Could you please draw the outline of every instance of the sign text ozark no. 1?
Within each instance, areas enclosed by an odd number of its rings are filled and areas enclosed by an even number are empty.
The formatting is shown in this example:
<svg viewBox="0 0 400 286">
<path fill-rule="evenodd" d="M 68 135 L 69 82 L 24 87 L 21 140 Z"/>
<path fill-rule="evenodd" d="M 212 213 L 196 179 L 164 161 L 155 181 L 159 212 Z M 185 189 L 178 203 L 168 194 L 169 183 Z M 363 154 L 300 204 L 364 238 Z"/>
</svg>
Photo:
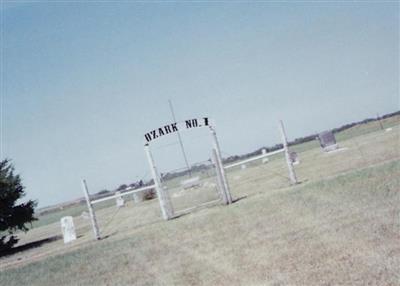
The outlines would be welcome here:
<svg viewBox="0 0 400 286">
<path fill-rule="evenodd" d="M 165 135 L 176 132 L 182 129 L 192 129 L 190 128 L 209 126 L 209 119 L 206 117 L 199 119 L 193 119 L 185 120 L 184 124 L 182 126 L 177 123 L 172 123 L 151 131 L 150 132 L 145 134 L 144 136 L 147 143 L 151 141 L 164 135 Z"/>
</svg>

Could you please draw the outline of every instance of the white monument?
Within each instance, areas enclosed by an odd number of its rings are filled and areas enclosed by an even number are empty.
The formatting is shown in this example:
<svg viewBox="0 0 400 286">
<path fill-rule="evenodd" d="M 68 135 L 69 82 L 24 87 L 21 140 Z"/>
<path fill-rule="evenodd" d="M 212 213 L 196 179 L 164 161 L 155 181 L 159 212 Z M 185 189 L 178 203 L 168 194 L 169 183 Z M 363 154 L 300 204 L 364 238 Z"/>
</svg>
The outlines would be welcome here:
<svg viewBox="0 0 400 286">
<path fill-rule="evenodd" d="M 301 162 L 300 161 L 298 157 L 298 154 L 297 153 L 293 151 L 289 151 L 289 153 L 290 161 L 291 161 L 293 165 L 297 165 Z"/>
<path fill-rule="evenodd" d="M 145 191 L 139 191 L 141 192 L 137 192 L 133 193 L 133 199 L 135 203 L 139 203 L 144 201 L 145 199 Z"/>
<path fill-rule="evenodd" d="M 85 219 L 89 219 L 90 218 L 88 212 L 84 211 L 81 213 L 81 218 Z"/>
<path fill-rule="evenodd" d="M 265 164 L 269 162 L 269 158 L 267 157 L 265 157 L 261 160 L 263 165 L 264 164 Z M 264 147 L 262 150 L 262 155 L 268 154 L 267 153 L 267 151 Z"/>
<path fill-rule="evenodd" d="M 72 216 L 68 216 L 61 218 L 61 226 L 64 242 L 64 243 L 68 243 L 72 241 L 76 240 L 76 234 Z"/>
<path fill-rule="evenodd" d="M 121 207 L 123 207 L 125 203 L 123 198 L 122 198 L 120 190 L 119 192 L 118 190 L 115 194 L 117 195 L 116 200 L 116 204 L 118 208 Z"/>
<path fill-rule="evenodd" d="M 198 176 L 181 181 L 180 183 L 183 188 L 183 189 L 187 189 L 196 187 L 200 186 L 200 177 Z"/>
</svg>

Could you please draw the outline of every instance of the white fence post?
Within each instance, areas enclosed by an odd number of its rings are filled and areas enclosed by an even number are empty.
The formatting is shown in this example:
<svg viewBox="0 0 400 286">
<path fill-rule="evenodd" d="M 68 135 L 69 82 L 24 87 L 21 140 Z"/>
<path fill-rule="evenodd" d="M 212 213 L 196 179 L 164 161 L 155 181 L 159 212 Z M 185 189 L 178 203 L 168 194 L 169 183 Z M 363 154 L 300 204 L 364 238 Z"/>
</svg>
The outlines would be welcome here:
<svg viewBox="0 0 400 286">
<path fill-rule="evenodd" d="M 222 181 L 221 167 L 217 158 L 216 150 L 213 147 L 212 152 L 212 161 L 214 164 L 216 171 L 217 178 L 217 182 L 219 194 L 224 204 L 229 204 L 224 187 L 224 185 Z"/>
<path fill-rule="evenodd" d="M 153 179 L 159 202 L 163 217 L 166 221 L 174 217 L 174 213 L 172 205 L 170 200 L 169 195 L 163 188 L 162 184 L 158 175 L 158 172 L 153 159 L 150 149 L 148 144 L 145 144 L 145 150 Z"/>
<path fill-rule="evenodd" d="M 217 170 L 217 174 L 219 174 L 220 178 L 226 198 L 227 205 L 232 203 L 232 198 L 230 192 L 230 190 L 226 176 L 225 171 L 223 166 L 221 153 L 216 133 L 212 126 L 210 126 L 210 131 L 212 135 L 213 143 L 216 157 L 216 161 L 217 163 L 216 168 L 218 168 L 219 172 Z"/>
<path fill-rule="evenodd" d="M 82 180 L 82 184 L 88 208 L 91 221 L 94 235 L 96 240 L 99 240 L 100 238 L 100 234 L 95 213 L 93 209 L 92 204 L 90 200 L 89 193 L 86 181 L 84 180 Z"/>
<path fill-rule="evenodd" d="M 286 162 L 288 167 L 291 184 L 296 184 L 298 183 L 294 168 L 290 158 L 290 155 L 288 147 L 287 139 L 284 127 L 282 120 L 280 120 L 280 130 L 282 138 L 284 150 L 285 150 L 285 154 Z"/>
</svg>

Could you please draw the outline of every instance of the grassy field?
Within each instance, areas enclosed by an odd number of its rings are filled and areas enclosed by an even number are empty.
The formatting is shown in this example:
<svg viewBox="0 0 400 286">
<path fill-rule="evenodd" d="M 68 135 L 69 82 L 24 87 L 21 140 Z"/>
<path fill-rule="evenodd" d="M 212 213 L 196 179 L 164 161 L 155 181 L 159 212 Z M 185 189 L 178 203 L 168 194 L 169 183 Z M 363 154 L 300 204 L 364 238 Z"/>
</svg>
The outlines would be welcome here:
<svg viewBox="0 0 400 286">
<path fill-rule="evenodd" d="M 167 222 L 162 221 L 157 199 L 137 204 L 129 201 L 126 207 L 119 209 L 103 206 L 97 210 L 102 234 L 105 238 L 100 241 L 93 241 L 89 221 L 80 216 L 82 209 L 72 209 L 79 239 L 67 245 L 57 238 L 33 248 L 0 258 L 0 285 L 227 285 L 400 285 L 400 130 L 397 116 L 384 121 L 385 127 L 393 127 L 392 131 L 386 132 L 379 129 L 376 122 L 354 127 L 337 135 L 341 151 L 324 154 L 314 141 L 294 147 L 299 154 L 301 163 L 295 167 L 300 183 L 290 188 L 284 161 L 281 156 L 276 156 L 266 164 L 257 163 L 249 164 L 247 169 L 234 168 L 227 173 L 233 197 L 240 200 L 229 206 L 206 207 Z M 21 245 L 60 235 L 59 215 L 66 215 L 66 211 L 44 216 L 34 229 L 21 236 Z M 202 188 L 184 193 L 186 200 L 198 200 Z"/>
</svg>

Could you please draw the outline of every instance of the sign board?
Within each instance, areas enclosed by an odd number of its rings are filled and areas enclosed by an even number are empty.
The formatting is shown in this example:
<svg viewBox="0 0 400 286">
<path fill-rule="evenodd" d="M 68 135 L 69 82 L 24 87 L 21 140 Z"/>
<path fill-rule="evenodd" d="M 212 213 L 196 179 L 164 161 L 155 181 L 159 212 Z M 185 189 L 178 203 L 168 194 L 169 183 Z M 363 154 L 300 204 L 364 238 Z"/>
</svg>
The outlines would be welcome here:
<svg viewBox="0 0 400 286">
<path fill-rule="evenodd" d="M 176 122 L 160 127 L 149 132 L 144 135 L 145 140 L 146 144 L 156 139 L 166 135 L 174 133 L 180 131 L 185 130 L 202 127 L 210 126 L 210 123 L 209 118 L 205 117 L 203 118 L 197 118 L 186 120 L 182 122 Z"/>
</svg>

